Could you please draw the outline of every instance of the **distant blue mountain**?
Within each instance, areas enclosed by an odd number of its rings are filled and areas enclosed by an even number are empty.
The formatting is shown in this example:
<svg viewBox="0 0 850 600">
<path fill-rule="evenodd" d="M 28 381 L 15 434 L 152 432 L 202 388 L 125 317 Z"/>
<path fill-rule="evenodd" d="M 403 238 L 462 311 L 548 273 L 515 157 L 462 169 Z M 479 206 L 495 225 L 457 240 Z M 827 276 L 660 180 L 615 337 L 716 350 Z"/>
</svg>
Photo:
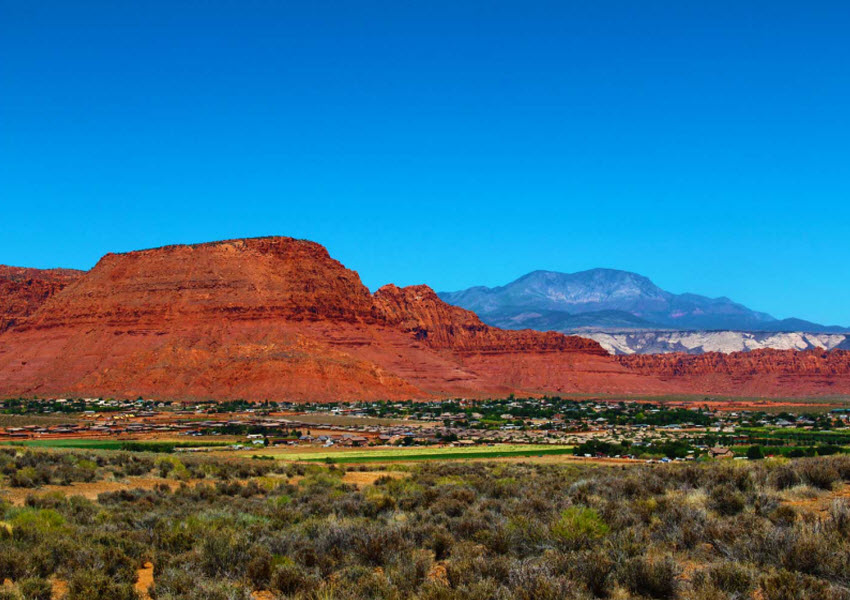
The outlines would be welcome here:
<svg viewBox="0 0 850 600">
<path fill-rule="evenodd" d="M 631 329 L 720 330 L 767 331 L 847 332 L 848 327 L 826 326 L 798 319 L 779 320 L 768 314 L 752 310 L 725 297 L 711 298 L 694 294 L 673 294 L 658 287 L 647 277 L 631 272 L 609 269 L 593 269 L 575 273 L 564 273 L 548 271 L 534 271 L 504 286 L 491 288 L 480 286 L 454 292 L 442 292 L 438 295 L 446 302 L 474 311 L 488 324 L 510 329 L 526 328 L 561 331 Z"/>
</svg>

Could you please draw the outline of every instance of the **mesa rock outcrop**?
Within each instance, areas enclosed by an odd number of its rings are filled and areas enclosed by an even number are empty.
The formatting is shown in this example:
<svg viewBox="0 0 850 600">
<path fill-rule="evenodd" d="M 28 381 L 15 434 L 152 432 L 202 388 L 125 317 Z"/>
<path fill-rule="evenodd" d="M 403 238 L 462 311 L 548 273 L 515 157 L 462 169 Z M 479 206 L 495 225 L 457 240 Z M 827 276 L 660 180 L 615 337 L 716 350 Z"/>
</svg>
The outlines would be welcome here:
<svg viewBox="0 0 850 600">
<path fill-rule="evenodd" d="M 39 269 L 15 267 L 0 265 L 0 333 L 34 313 L 42 304 L 59 291 L 80 278 L 84 272 L 68 269 Z"/>
<path fill-rule="evenodd" d="M 73 286 L 52 298 L 0 337 L 0 392 L 4 395 L 102 395 L 224 399 L 229 398 L 314 400 L 427 397 L 436 394 L 505 393 L 514 389 L 497 378 L 484 377 L 465 367 L 459 355 L 464 352 L 589 352 L 601 357 L 606 354 L 596 342 L 560 335 L 534 332 L 505 332 L 483 325 L 473 313 L 443 304 L 426 286 L 404 289 L 387 287 L 373 296 L 355 273 L 334 260 L 322 246 L 308 241 L 277 237 L 174 246 L 106 256 Z"/>
<path fill-rule="evenodd" d="M 318 401 L 422 398 L 551 393 L 611 393 L 626 394 L 719 393 L 734 395 L 808 395 L 850 392 L 850 365 L 843 353 L 773 355 L 748 353 L 745 358 L 691 357 L 612 357 L 595 341 L 551 332 L 509 331 L 485 325 L 474 313 L 445 303 L 427 286 L 386 286 L 371 294 L 356 274 L 329 256 L 326 248 L 311 242 L 282 236 L 174 246 L 104 256 L 89 273 L 69 275 L 22 311 L 0 336 L 0 396 L 91 396 L 176 399 L 225 399 Z"/>
</svg>

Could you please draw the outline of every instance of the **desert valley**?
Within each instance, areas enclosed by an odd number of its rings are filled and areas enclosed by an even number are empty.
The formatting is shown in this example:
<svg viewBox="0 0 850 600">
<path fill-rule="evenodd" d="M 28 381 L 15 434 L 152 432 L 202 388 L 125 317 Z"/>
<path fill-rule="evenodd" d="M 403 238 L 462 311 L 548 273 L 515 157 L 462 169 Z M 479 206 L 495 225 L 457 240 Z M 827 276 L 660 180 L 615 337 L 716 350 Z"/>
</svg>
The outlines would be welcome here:
<svg viewBox="0 0 850 600">
<path fill-rule="evenodd" d="M 0 600 L 850 600 L 850 226 L 848 29 L 850 4 L 833 2 L 404 1 L 39 2 L 0 2 Z"/>
</svg>

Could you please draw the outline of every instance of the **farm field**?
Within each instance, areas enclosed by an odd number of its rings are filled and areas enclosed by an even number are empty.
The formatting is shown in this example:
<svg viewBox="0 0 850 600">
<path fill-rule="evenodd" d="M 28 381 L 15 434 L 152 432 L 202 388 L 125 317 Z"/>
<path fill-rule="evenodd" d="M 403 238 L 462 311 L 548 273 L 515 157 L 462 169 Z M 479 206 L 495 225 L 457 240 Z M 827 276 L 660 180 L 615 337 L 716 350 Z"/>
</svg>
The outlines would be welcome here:
<svg viewBox="0 0 850 600">
<path fill-rule="evenodd" d="M 248 455 L 270 456 L 280 460 L 311 462 L 332 461 L 336 463 L 395 462 L 415 462 L 429 460 L 477 460 L 499 458 L 563 455 L 572 454 L 573 446 L 561 445 L 557 446 L 517 445 L 502 444 L 488 447 L 417 447 L 366 449 L 334 449 L 316 448 L 307 450 L 300 448 L 292 449 L 268 449 L 257 451 L 241 451 Z"/>
</svg>

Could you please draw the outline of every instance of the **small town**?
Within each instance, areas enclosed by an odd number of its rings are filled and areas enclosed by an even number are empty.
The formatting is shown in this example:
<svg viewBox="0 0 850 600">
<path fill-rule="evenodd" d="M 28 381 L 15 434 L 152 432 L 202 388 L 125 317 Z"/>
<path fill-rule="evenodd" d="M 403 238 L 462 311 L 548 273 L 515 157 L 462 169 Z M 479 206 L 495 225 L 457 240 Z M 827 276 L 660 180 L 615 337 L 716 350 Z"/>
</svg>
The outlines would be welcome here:
<svg viewBox="0 0 850 600">
<path fill-rule="evenodd" d="M 644 402 L 607 401 L 599 399 L 523 398 L 504 399 L 316 404 L 227 402 L 190 404 L 139 399 L 134 401 L 92 398 L 28 400 L 6 400 L 0 407 L 6 421 L 0 431 L 0 442 L 74 447 L 73 440 L 103 441 L 121 449 L 146 450 L 155 442 L 168 451 L 191 452 L 295 447 L 328 449 L 414 447 L 473 448 L 511 445 L 549 447 L 587 458 L 660 461 L 759 457 L 774 455 L 801 456 L 842 453 L 850 443 L 850 409 L 836 408 L 820 412 L 764 412 L 756 410 L 728 411 L 708 406 L 687 408 Z"/>
</svg>

